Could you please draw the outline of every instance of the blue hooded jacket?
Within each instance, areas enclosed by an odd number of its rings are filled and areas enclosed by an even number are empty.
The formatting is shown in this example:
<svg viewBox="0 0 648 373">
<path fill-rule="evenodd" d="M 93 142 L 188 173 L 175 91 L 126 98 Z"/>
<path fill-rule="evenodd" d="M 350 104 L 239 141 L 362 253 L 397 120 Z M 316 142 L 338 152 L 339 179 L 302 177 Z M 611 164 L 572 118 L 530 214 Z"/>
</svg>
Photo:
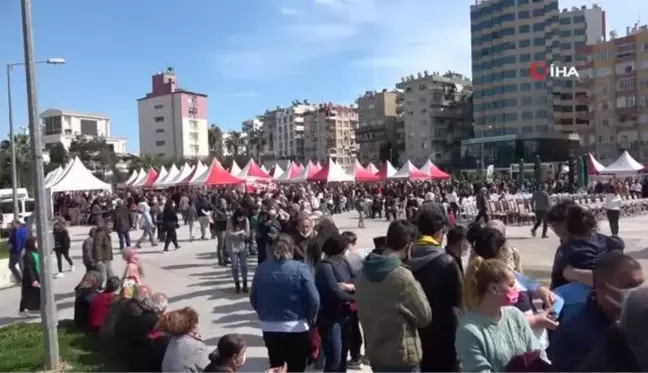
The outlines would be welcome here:
<svg viewBox="0 0 648 373">
<path fill-rule="evenodd" d="M 27 240 L 29 236 L 29 229 L 24 225 L 20 225 L 18 228 L 12 229 L 9 239 L 10 247 L 10 253 L 14 255 L 18 255 L 24 250 Z"/>
</svg>

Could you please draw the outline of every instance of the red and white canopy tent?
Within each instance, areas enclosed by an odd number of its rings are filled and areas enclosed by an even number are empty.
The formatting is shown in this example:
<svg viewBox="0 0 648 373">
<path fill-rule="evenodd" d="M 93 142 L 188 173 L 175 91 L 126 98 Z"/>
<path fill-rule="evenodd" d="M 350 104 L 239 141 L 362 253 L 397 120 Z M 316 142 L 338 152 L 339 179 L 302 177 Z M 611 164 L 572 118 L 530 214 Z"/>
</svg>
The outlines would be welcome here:
<svg viewBox="0 0 648 373">
<path fill-rule="evenodd" d="M 422 171 L 429 175 L 431 179 L 436 180 L 444 180 L 449 179 L 452 177 L 450 175 L 445 172 L 441 170 L 429 159 L 428 159 L 425 164 L 421 167 L 421 171 Z"/>
<path fill-rule="evenodd" d="M 206 171 L 191 183 L 193 185 L 217 186 L 220 185 L 231 185 L 242 184 L 244 181 L 228 172 L 223 167 L 220 162 L 216 159 L 214 159 Z"/>
<path fill-rule="evenodd" d="M 180 182 L 185 180 L 191 173 L 193 169 L 186 161 L 184 164 L 176 174 L 171 174 L 174 172 L 173 168 L 169 171 L 169 175 L 165 179 L 159 186 L 164 188 L 165 187 L 170 187 L 175 185 Z"/>
<path fill-rule="evenodd" d="M 376 174 L 376 176 L 378 176 L 380 180 L 385 180 L 392 179 L 393 177 L 397 172 L 397 171 L 393 166 L 390 161 L 387 160 L 382 164 L 380 168 Z"/>
<path fill-rule="evenodd" d="M 265 180 L 267 181 L 271 180 L 271 176 L 266 173 L 253 159 L 250 159 L 246 165 L 240 173 L 236 176 L 243 179 L 247 181 L 261 181 Z"/>
<path fill-rule="evenodd" d="M 309 161 L 302 171 L 296 176 L 287 180 L 277 180 L 277 181 L 289 183 L 296 183 L 307 182 L 309 179 L 311 177 L 320 171 L 313 163 Z M 286 169 L 285 173 L 289 171 Z"/>
<path fill-rule="evenodd" d="M 598 175 L 606 168 L 598 161 L 597 161 L 591 153 L 587 153 L 587 158 L 588 162 L 587 167 L 589 176 L 590 175 Z"/>
<path fill-rule="evenodd" d="M 372 174 L 376 174 L 379 170 L 373 163 L 369 163 L 365 169 L 371 172 Z"/>
<path fill-rule="evenodd" d="M 287 166 L 285 171 L 278 175 L 275 175 L 274 180 L 278 182 L 289 182 L 293 179 L 300 175 L 302 171 L 296 163 L 291 161 Z M 279 166 L 277 164 L 276 167 L 280 170 Z"/>
<path fill-rule="evenodd" d="M 323 169 L 323 167 L 319 161 L 317 161 L 314 165 L 314 167 L 317 171 L 318 172 Z"/>
<path fill-rule="evenodd" d="M 280 167 L 278 163 L 274 163 L 276 164 L 269 170 L 268 174 L 274 179 L 278 178 L 279 176 L 283 174 L 284 170 Z"/>
<path fill-rule="evenodd" d="M 136 187 L 149 188 L 153 186 L 158 177 L 158 173 L 154 168 L 150 168 L 147 172 L 145 178 L 132 185 L 132 187 Z"/>
<path fill-rule="evenodd" d="M 139 183 L 143 180 L 146 179 L 148 172 L 142 168 L 141 167 L 136 178 L 130 181 L 130 183 L 126 183 L 125 186 L 129 186 L 132 187 Z M 48 183 L 48 184 L 52 182 L 55 178 L 53 177 Z"/>
<path fill-rule="evenodd" d="M 364 182 L 379 181 L 380 179 L 376 174 L 364 168 L 356 158 L 355 164 L 350 167 L 349 172 L 350 176 L 352 176 L 355 181 L 360 182 Z"/>
<path fill-rule="evenodd" d="M 152 186 L 156 187 L 159 186 L 160 183 L 165 180 L 168 174 L 168 169 L 167 171 L 166 167 L 162 166 L 158 175 L 158 176 Z"/>
<path fill-rule="evenodd" d="M 395 179 L 422 180 L 427 180 L 431 177 L 423 171 L 422 171 L 417 168 L 409 160 L 390 178 Z"/>
<path fill-rule="evenodd" d="M 304 165 L 299 162 L 296 162 L 297 167 L 299 168 L 300 172 L 303 171 L 304 167 Z"/>
<path fill-rule="evenodd" d="M 635 174 L 643 170 L 644 166 L 633 158 L 627 151 L 623 151 L 625 152 L 616 160 L 611 164 L 607 166 L 604 170 L 600 171 L 600 175 L 620 175 L 622 176 Z"/>
<path fill-rule="evenodd" d="M 267 175 L 269 171 L 265 166 L 266 165 L 261 165 L 261 170 L 265 172 Z"/>
<path fill-rule="evenodd" d="M 327 164 L 323 167 L 317 172 L 312 175 L 307 177 L 307 180 L 313 182 L 350 182 L 354 181 L 353 177 L 345 172 L 338 164 L 331 159 L 329 159 Z"/>
</svg>

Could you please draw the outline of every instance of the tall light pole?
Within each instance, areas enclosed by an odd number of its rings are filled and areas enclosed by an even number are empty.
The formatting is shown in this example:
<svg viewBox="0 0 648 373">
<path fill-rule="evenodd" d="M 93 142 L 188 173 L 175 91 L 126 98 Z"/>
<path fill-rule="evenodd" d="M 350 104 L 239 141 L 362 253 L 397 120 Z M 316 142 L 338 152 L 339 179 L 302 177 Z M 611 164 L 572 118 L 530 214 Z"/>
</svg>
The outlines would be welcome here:
<svg viewBox="0 0 648 373">
<path fill-rule="evenodd" d="M 9 135 L 10 139 L 12 183 L 13 201 L 13 208 L 14 220 L 18 218 L 19 210 L 17 192 L 18 185 L 17 172 L 16 150 L 13 118 L 12 105 L 11 71 L 12 72 L 14 66 L 24 66 L 26 63 L 9 63 L 7 66 L 7 84 L 8 106 Z M 64 64 L 65 60 L 61 58 L 50 58 L 50 59 L 33 62 L 36 64 L 52 64 L 57 65 Z"/>
<path fill-rule="evenodd" d="M 59 348 L 57 334 L 56 308 L 52 286 L 51 263 L 51 250 L 47 224 L 48 213 L 47 208 L 43 169 L 43 161 L 37 101 L 35 77 L 35 63 L 33 55 L 33 42 L 31 20 L 31 0 L 21 0 L 24 53 L 24 60 L 26 68 L 26 79 L 27 93 L 33 169 L 36 224 L 36 228 L 40 258 L 41 314 L 44 339 L 45 370 L 57 370 L 59 366 Z"/>
</svg>

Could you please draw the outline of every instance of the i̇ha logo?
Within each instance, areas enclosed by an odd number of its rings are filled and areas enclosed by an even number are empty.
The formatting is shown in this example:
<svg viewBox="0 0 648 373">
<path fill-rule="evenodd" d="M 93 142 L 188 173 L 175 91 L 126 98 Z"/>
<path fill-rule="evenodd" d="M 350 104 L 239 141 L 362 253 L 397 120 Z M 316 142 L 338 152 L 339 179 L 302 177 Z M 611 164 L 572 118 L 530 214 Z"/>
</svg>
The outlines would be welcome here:
<svg viewBox="0 0 648 373">
<path fill-rule="evenodd" d="M 534 80 L 539 81 L 543 81 L 547 79 L 547 77 L 556 78 L 574 78 L 578 79 L 580 77 L 578 71 L 575 66 L 560 66 L 552 64 L 548 64 L 543 61 L 531 63 L 530 68 L 530 75 Z"/>
</svg>

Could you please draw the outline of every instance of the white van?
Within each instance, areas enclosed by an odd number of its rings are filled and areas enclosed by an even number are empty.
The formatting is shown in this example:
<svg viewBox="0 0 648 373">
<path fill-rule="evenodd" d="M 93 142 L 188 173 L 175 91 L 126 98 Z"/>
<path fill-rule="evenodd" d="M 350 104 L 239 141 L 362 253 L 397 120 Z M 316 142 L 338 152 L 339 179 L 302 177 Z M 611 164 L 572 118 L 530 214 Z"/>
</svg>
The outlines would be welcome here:
<svg viewBox="0 0 648 373">
<path fill-rule="evenodd" d="M 0 212 L 2 216 L 2 221 L 0 224 L 0 231 L 6 231 L 11 225 L 12 221 L 16 218 L 23 222 L 35 211 L 35 204 L 34 199 L 29 197 L 26 188 L 17 188 L 18 206 L 19 209 L 18 214 L 14 214 L 13 203 L 13 191 L 10 187 L 4 189 L 0 189 Z"/>
</svg>

